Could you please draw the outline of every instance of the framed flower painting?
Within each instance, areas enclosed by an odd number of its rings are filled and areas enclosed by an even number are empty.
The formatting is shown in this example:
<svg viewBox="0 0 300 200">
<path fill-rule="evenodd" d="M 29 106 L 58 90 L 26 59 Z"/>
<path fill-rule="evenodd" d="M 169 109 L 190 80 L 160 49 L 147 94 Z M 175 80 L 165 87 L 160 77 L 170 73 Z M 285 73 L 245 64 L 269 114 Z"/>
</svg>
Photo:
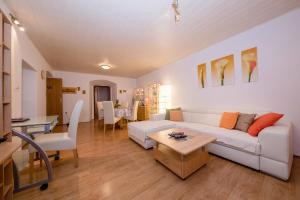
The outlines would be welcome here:
<svg viewBox="0 0 300 200">
<path fill-rule="evenodd" d="M 205 88 L 206 86 L 206 65 L 205 63 L 203 64 L 198 65 L 198 79 L 200 88 Z"/>
<path fill-rule="evenodd" d="M 254 48 L 248 49 L 241 52 L 242 66 L 242 78 L 244 82 L 254 82 L 258 81 L 258 76 L 257 57 L 257 49 L 255 46 Z"/>
<path fill-rule="evenodd" d="M 234 72 L 234 56 L 233 54 L 211 61 L 211 67 L 212 85 L 214 86 L 234 85 L 234 80 L 235 79 Z"/>
</svg>

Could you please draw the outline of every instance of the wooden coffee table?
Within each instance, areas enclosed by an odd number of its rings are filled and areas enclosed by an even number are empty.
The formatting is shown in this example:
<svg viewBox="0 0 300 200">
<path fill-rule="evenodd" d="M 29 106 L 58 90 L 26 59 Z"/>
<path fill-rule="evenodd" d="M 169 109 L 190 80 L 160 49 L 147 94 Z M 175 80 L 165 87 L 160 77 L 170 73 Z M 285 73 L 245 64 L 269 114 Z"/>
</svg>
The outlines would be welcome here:
<svg viewBox="0 0 300 200">
<path fill-rule="evenodd" d="M 180 177 L 184 179 L 190 175 L 208 162 L 209 158 L 209 155 L 206 148 L 206 145 L 216 140 L 216 138 L 212 136 L 198 132 L 185 129 L 169 129 L 167 130 L 161 131 L 154 133 L 149 134 L 148 137 L 157 142 L 157 144 L 154 150 L 154 158 L 172 171 Z M 184 139 L 176 140 L 167 135 L 173 131 L 181 131 L 185 133 L 188 137 Z"/>
</svg>

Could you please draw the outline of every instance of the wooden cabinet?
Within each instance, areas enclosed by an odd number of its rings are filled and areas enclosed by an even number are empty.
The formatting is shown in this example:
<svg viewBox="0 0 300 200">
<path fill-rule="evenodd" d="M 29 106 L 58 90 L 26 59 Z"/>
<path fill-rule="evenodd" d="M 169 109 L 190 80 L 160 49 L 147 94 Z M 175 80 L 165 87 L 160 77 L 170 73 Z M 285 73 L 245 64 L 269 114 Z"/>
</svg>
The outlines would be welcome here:
<svg viewBox="0 0 300 200">
<path fill-rule="evenodd" d="M 13 178 L 13 166 L 12 155 L 17 149 L 21 147 L 21 140 L 18 140 L 20 139 L 14 137 L 15 139 L 14 138 L 12 142 L 6 142 L 0 143 L 0 153 L 1 151 L 0 158 L 0 200 L 12 200 L 13 198 L 13 191 L 14 187 Z"/>
<path fill-rule="evenodd" d="M 138 109 L 137 116 L 137 120 L 140 121 L 148 120 L 149 118 L 149 106 L 139 106 Z"/>
<path fill-rule="evenodd" d="M 11 142 L 11 25 L 7 17 L 0 10 L 0 24 L 1 22 L 0 31 L 1 43 L 0 47 L 1 49 L 0 58 L 1 62 L 0 73 L 0 136 L 5 137 Z"/>
</svg>

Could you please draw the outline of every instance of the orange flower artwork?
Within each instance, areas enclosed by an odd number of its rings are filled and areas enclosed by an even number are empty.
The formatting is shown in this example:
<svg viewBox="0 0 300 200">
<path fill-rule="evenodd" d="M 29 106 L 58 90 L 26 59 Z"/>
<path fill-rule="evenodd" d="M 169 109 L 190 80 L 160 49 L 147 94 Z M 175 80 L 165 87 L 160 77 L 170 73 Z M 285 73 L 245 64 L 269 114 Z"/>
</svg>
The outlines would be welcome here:
<svg viewBox="0 0 300 200">
<path fill-rule="evenodd" d="M 234 56 L 232 55 L 230 55 L 211 61 L 211 70 L 212 82 L 213 86 L 219 86 L 230 85 L 234 84 Z"/>
<path fill-rule="evenodd" d="M 248 49 L 244 51 L 243 50 L 241 54 L 242 62 L 242 71 L 243 81 L 246 82 L 253 82 L 258 81 L 258 76 L 257 57 L 257 49 L 256 47 L 254 48 Z"/>
<path fill-rule="evenodd" d="M 201 88 L 205 88 L 206 86 L 206 65 L 205 63 L 203 64 L 198 65 L 198 77 L 199 85 Z"/>
</svg>

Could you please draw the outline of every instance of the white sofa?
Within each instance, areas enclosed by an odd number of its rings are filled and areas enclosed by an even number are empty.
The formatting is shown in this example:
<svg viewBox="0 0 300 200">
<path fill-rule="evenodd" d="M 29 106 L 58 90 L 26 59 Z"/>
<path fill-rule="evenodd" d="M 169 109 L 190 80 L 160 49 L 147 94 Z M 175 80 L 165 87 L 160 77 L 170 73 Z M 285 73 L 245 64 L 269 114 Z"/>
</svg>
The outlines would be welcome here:
<svg viewBox="0 0 300 200">
<path fill-rule="evenodd" d="M 219 127 L 219 123 L 223 112 L 219 111 L 201 111 L 197 112 L 185 111 L 183 113 L 184 122 L 176 122 L 165 120 L 165 115 L 163 114 L 152 115 L 150 120 L 148 121 L 135 122 L 129 123 L 128 128 L 129 137 L 145 148 L 148 149 L 154 146 L 156 143 L 146 136 L 150 133 L 176 127 L 189 129 L 213 135 L 217 138 L 217 141 L 208 145 L 208 150 L 209 152 L 244 165 L 264 172 L 284 180 L 288 180 L 290 173 L 293 159 L 292 132 L 291 124 L 283 119 L 282 119 L 273 126 L 263 129 L 258 137 L 253 137 L 246 133 L 241 131 L 224 129 Z M 244 112 L 248 114 L 252 112 Z"/>
</svg>

